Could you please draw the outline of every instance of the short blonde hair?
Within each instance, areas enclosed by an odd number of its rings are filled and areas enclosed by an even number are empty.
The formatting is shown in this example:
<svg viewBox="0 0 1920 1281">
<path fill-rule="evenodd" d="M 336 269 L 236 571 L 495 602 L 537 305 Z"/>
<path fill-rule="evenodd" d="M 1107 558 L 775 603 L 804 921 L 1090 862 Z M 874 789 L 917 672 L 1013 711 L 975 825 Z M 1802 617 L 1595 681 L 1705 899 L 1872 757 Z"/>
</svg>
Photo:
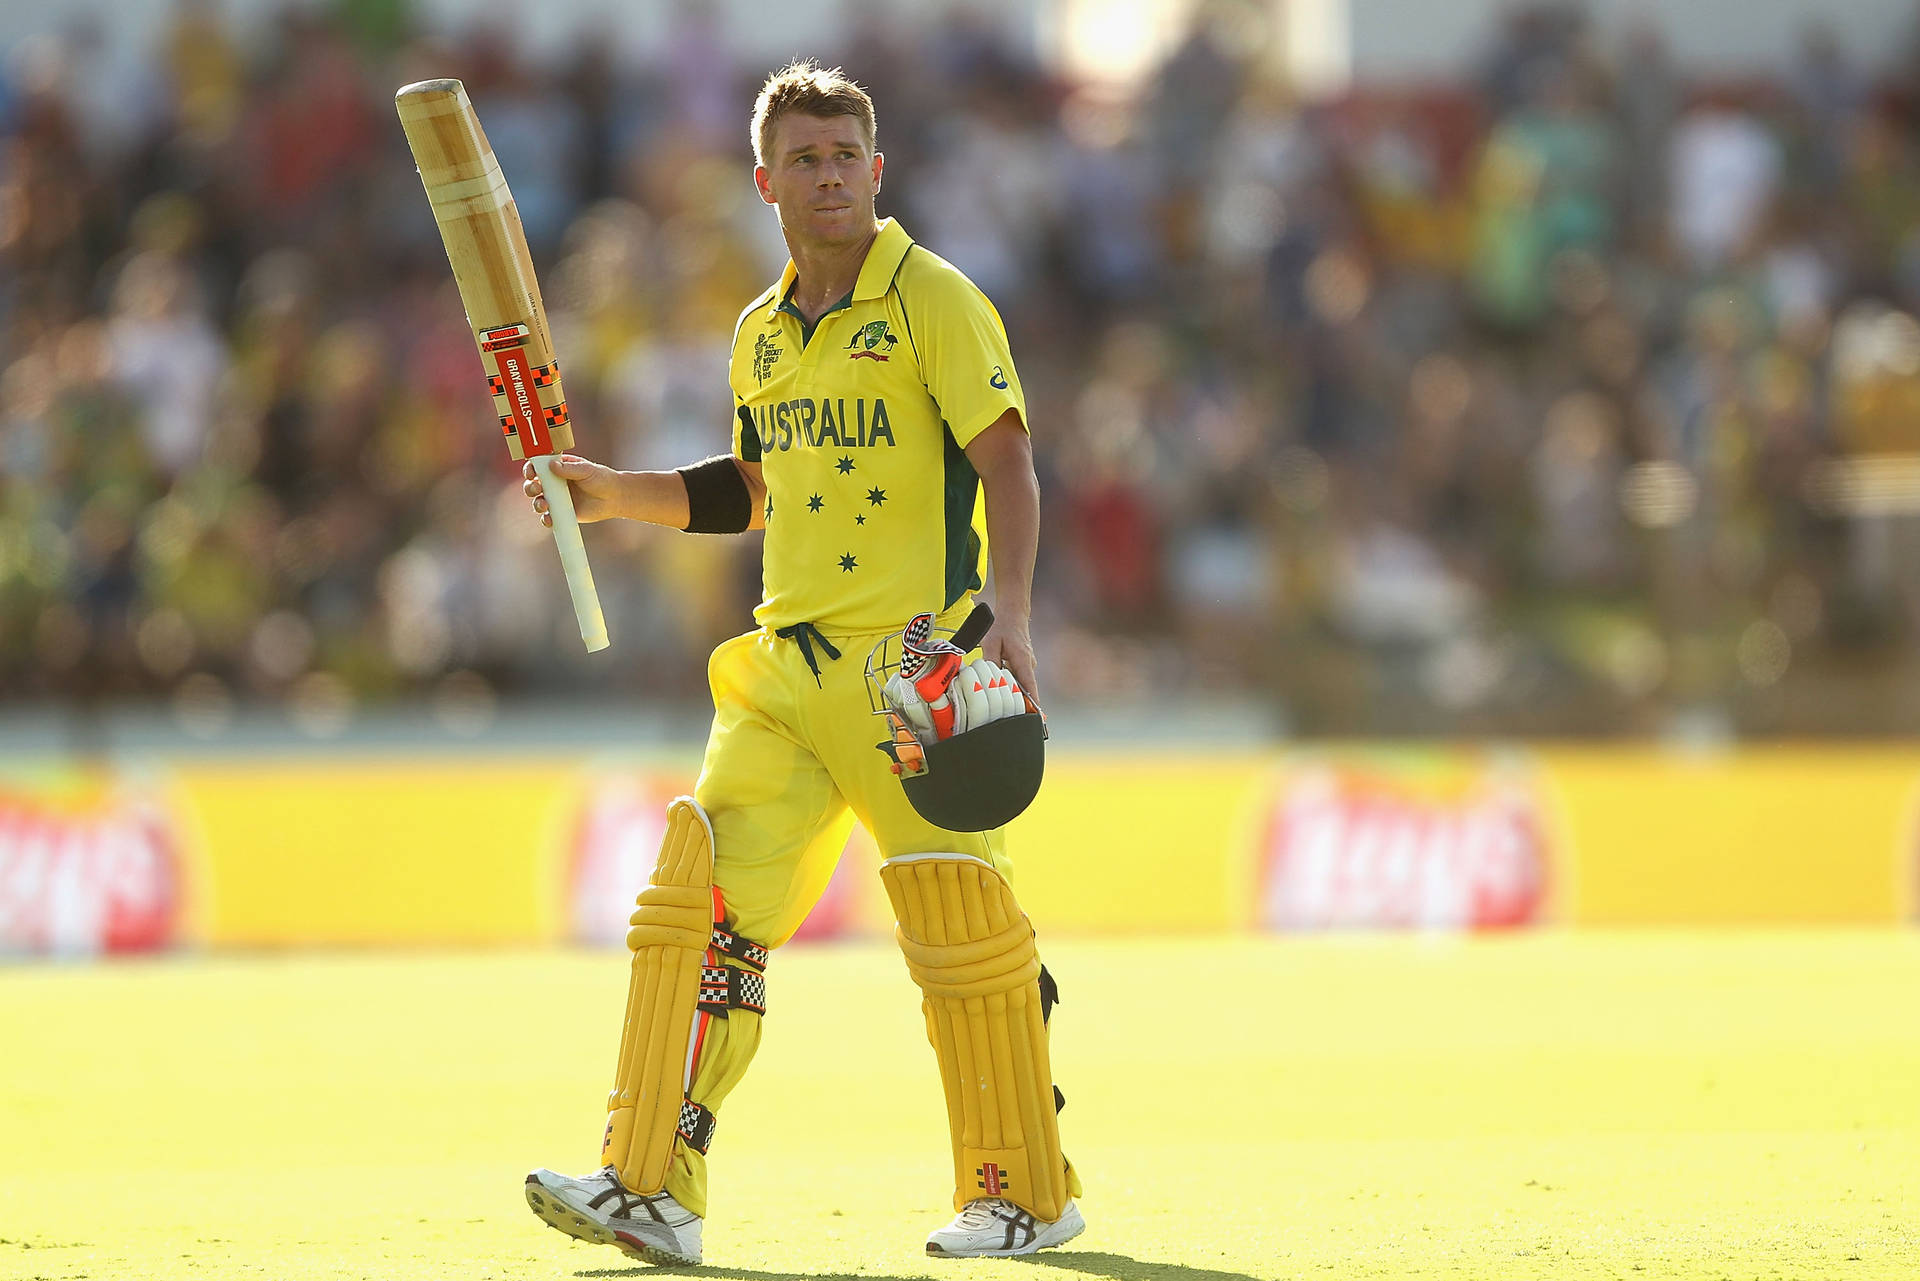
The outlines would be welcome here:
<svg viewBox="0 0 1920 1281">
<path fill-rule="evenodd" d="M 769 75 L 757 96 L 752 117 L 752 136 L 757 164 L 766 165 L 778 121 L 789 114 L 802 114 L 819 117 L 851 116 L 859 123 L 870 151 L 876 150 L 876 125 L 873 105 L 869 95 L 839 68 L 823 69 L 811 59 L 797 60 Z"/>
</svg>

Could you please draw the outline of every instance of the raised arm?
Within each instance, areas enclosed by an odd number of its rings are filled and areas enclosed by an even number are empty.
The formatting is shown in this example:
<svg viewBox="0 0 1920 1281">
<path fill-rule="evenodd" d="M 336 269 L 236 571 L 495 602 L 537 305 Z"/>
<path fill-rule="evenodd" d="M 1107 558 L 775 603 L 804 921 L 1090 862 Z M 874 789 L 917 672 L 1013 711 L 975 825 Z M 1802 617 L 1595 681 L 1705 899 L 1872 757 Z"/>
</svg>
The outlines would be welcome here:
<svg viewBox="0 0 1920 1281">
<path fill-rule="evenodd" d="M 584 524 L 614 518 L 625 518 L 685 530 L 691 521 L 688 479 L 681 471 L 623 472 L 569 453 L 554 461 L 552 472 L 569 483 L 578 520 Z M 766 490 L 760 463 L 722 457 L 736 469 L 748 495 L 748 529 L 763 528 Z M 543 488 L 530 463 L 523 468 L 523 488 L 543 524 L 551 526 L 551 516 Z"/>
</svg>

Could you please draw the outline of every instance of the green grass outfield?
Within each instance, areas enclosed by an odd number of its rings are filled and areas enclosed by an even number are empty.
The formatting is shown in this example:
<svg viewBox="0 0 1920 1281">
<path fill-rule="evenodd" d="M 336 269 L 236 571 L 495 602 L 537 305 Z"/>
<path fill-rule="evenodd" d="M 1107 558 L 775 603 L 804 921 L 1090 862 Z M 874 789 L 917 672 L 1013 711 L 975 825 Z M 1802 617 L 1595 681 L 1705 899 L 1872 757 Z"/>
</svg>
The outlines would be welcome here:
<svg viewBox="0 0 1920 1281">
<path fill-rule="evenodd" d="M 721 1115 L 705 1272 L 734 1281 L 833 1276 L 1230 1281 L 1234 1278 L 1867 1278 L 1920 1276 L 1920 932 L 1540 935 L 1470 940 L 1374 937 L 1293 940 L 1077 942 L 1047 948 L 1065 999 L 1055 1018 L 1055 1067 L 1069 1098 L 1062 1129 L 1086 1182 L 1086 1235 L 1037 1261 L 932 1262 L 921 1253 L 924 1233 L 948 1217 L 946 1132 L 913 990 L 890 944 L 790 949 L 774 957 L 765 1045 L 753 1072 Z M 560 1278 L 637 1276 L 650 1270 L 607 1248 L 577 1244 L 537 1222 L 521 1199 L 526 1168 L 594 1165 L 627 970 L 622 953 L 305 954 L 0 968 L 0 1276 L 11 1278 Z"/>
</svg>

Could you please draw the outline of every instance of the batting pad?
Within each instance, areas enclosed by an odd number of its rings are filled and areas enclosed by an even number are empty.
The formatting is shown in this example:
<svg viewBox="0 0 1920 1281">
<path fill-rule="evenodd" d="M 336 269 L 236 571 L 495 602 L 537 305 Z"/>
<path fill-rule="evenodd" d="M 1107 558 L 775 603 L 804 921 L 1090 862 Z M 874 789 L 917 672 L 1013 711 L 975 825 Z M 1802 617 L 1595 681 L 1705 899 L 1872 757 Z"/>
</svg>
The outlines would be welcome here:
<svg viewBox="0 0 1920 1281">
<path fill-rule="evenodd" d="M 711 1115 L 690 1102 L 689 1093 L 706 1021 L 700 1014 L 703 969 L 716 936 L 711 826 L 701 808 L 684 796 L 669 805 L 666 831 L 650 884 L 640 893 L 626 941 L 633 953 L 629 994 L 602 1152 L 603 1164 L 613 1164 L 627 1190 L 653 1195 L 664 1188 L 684 1121 L 703 1152 L 711 1132 Z"/>
<path fill-rule="evenodd" d="M 1039 983 L 1040 967 L 1033 931 L 1006 881 L 985 861 L 964 855 L 921 854 L 896 857 L 883 864 L 882 876 L 899 922 L 896 935 L 913 979 L 923 992 L 928 1035 L 939 1061 L 948 1110 L 955 1163 L 955 1210 L 983 1197 L 1002 1197 L 1047 1222 L 1059 1219 L 1080 1184 L 1061 1150 Z"/>
</svg>

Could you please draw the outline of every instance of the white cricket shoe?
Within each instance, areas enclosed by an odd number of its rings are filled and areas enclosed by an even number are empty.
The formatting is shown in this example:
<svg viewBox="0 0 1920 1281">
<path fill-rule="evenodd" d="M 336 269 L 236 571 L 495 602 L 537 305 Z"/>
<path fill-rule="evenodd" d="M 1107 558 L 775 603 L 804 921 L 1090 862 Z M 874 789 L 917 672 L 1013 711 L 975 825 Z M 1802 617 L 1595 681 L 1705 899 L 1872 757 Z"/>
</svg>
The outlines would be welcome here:
<svg viewBox="0 0 1920 1281">
<path fill-rule="evenodd" d="M 1039 1221 L 1030 1212 L 1002 1198 L 984 1198 L 971 1201 L 950 1224 L 932 1233 L 925 1244 L 927 1255 L 960 1258 L 1024 1255 L 1066 1243 L 1084 1231 L 1085 1222 L 1076 1205 L 1070 1202 L 1060 1218 L 1052 1222 Z"/>
<path fill-rule="evenodd" d="M 702 1217 L 692 1214 L 664 1191 L 650 1196 L 629 1192 L 620 1182 L 612 1165 L 582 1179 L 542 1169 L 534 1170 L 525 1180 L 525 1196 L 534 1213 L 551 1226 L 579 1240 L 616 1246 L 630 1256 L 661 1265 L 700 1265 L 702 1258 Z"/>
</svg>

